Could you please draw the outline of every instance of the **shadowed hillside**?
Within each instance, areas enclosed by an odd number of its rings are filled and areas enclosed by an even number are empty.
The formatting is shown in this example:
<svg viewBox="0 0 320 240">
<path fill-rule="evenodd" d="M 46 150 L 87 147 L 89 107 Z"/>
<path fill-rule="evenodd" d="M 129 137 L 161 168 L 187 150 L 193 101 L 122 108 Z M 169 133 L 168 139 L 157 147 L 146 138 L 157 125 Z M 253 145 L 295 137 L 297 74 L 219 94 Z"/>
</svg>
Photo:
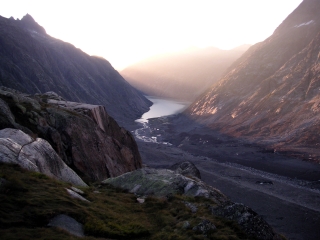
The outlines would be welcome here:
<svg viewBox="0 0 320 240">
<path fill-rule="evenodd" d="M 26 15 L 21 20 L 7 19 L 0 16 L 0 85 L 31 94 L 53 91 L 67 100 L 92 104 L 96 104 L 105 106 L 108 113 L 118 121 L 122 125 L 139 117 L 146 111 L 151 104 L 143 95 L 129 85 L 111 65 L 109 62 L 102 58 L 90 56 L 70 44 L 54 38 L 46 34 L 44 28 L 38 25 L 30 15 Z"/>
</svg>

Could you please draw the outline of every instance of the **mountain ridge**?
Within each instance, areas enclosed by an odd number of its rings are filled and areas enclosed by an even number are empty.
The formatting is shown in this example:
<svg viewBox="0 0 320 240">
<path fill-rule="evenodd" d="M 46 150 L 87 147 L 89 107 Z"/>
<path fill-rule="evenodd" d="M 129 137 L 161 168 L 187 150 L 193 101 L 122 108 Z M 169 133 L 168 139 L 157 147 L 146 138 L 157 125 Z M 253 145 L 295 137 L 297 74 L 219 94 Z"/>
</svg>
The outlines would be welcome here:
<svg viewBox="0 0 320 240">
<path fill-rule="evenodd" d="M 253 46 L 229 68 L 230 70 L 219 82 L 194 102 L 185 113 L 194 120 L 233 136 L 244 137 L 250 140 L 266 144 L 275 149 L 285 151 L 291 151 L 304 159 L 312 158 L 320 160 L 320 153 L 317 149 L 317 141 L 313 134 L 319 131 L 316 123 L 318 118 L 314 111 L 318 111 L 318 107 L 311 108 L 320 96 L 315 89 L 319 84 L 319 54 L 320 47 L 319 43 L 320 21 L 318 14 L 320 7 L 320 2 L 313 0 L 304 0 L 299 7 L 283 21 L 271 36 L 264 41 Z"/>
<path fill-rule="evenodd" d="M 52 37 L 46 34 L 44 28 L 37 24 L 30 15 L 26 15 L 22 20 L 7 19 L 0 16 L 0 85 L 31 94 L 53 91 L 70 101 L 83 102 L 100 105 L 104 105 L 111 116 L 115 118 L 121 125 L 125 125 L 141 116 L 144 112 L 148 110 L 151 102 L 129 84 L 123 78 L 112 66 L 107 60 L 99 57 L 90 56 L 71 44 Z"/>
</svg>

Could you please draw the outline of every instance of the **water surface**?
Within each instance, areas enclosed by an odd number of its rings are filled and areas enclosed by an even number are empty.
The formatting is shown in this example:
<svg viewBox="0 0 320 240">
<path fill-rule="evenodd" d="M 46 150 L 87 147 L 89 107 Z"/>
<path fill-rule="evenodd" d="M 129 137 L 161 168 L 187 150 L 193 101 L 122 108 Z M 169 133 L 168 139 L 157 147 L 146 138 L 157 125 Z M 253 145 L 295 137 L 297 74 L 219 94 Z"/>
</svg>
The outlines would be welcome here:
<svg viewBox="0 0 320 240">
<path fill-rule="evenodd" d="M 143 114 L 142 118 L 135 120 L 138 122 L 144 123 L 148 122 L 149 117 L 150 118 L 154 118 L 166 116 L 179 113 L 183 111 L 186 107 L 188 107 L 190 103 L 184 102 L 180 102 L 172 100 L 164 99 L 148 96 L 147 97 L 148 99 L 153 102 L 153 105 L 151 106 L 149 111 Z"/>
</svg>

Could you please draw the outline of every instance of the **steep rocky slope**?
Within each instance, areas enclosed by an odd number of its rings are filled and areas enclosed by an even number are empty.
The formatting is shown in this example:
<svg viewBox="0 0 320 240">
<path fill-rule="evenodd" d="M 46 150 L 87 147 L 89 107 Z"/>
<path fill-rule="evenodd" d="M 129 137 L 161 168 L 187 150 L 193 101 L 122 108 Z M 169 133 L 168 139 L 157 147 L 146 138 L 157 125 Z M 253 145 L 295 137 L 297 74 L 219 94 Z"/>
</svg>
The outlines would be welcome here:
<svg viewBox="0 0 320 240">
<path fill-rule="evenodd" d="M 196 121 L 223 132 L 235 136 L 246 137 L 257 142 L 266 144 L 277 150 L 290 151 L 297 155 L 320 160 L 319 141 L 319 129 L 320 71 L 320 2 L 316 0 L 304 0 L 294 12 L 290 14 L 268 39 L 251 47 L 248 51 L 231 66 L 229 71 L 219 82 L 193 103 L 187 111 L 187 115 Z"/>
<path fill-rule="evenodd" d="M 24 94 L 11 89 L 0 87 L 0 129 L 9 128 L 19 129 L 30 135 L 34 140 L 38 137 L 47 140 L 62 160 L 80 176 L 87 182 L 102 180 L 109 177 L 114 177 L 141 167 L 141 158 L 135 141 L 132 135 L 126 130 L 118 125 L 106 112 L 103 106 L 86 104 L 66 101 L 61 97 L 54 93 L 50 92 L 44 94 L 30 95 Z M 42 148 L 37 148 L 40 153 Z"/>
<path fill-rule="evenodd" d="M 53 91 L 70 101 L 81 102 L 105 106 L 109 114 L 117 120 L 122 125 L 139 117 L 146 111 L 151 104 L 143 95 L 129 85 L 111 65 L 109 62 L 102 58 L 90 56 L 70 44 L 54 38 L 46 34 L 44 28 L 38 25 L 30 15 L 25 15 L 21 20 L 7 19 L 0 16 L 0 85 L 19 90 L 19 91 L 32 94 Z"/>
<path fill-rule="evenodd" d="M 201 94 L 209 87 L 218 80 L 228 67 L 248 49 L 250 45 L 244 45 L 231 50 L 223 50 L 212 47 L 201 49 L 196 48 L 170 54 L 166 54 L 153 57 L 132 65 L 121 71 L 121 73 L 127 81 L 135 87 L 148 95 L 175 99 L 183 101 L 192 101 Z"/>
</svg>

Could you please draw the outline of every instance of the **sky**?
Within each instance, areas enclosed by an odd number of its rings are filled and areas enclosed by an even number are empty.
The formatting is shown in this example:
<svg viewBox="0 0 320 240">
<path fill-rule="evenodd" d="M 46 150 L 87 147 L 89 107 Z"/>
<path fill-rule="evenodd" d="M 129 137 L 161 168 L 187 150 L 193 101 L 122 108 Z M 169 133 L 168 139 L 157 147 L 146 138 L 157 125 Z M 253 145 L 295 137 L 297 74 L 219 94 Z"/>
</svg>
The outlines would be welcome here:
<svg viewBox="0 0 320 240">
<path fill-rule="evenodd" d="M 253 44 L 265 40 L 303 0 L 53 0 L 0 0 L 0 15 L 7 18 L 12 17 L 20 19 L 28 13 L 44 28 L 49 35 L 70 43 L 90 55 L 100 56 L 106 59 L 119 71 L 131 64 L 154 55 L 178 51 L 192 47 L 198 47 L 202 48 L 212 46 L 224 49 L 230 49 L 245 44 Z"/>
</svg>

